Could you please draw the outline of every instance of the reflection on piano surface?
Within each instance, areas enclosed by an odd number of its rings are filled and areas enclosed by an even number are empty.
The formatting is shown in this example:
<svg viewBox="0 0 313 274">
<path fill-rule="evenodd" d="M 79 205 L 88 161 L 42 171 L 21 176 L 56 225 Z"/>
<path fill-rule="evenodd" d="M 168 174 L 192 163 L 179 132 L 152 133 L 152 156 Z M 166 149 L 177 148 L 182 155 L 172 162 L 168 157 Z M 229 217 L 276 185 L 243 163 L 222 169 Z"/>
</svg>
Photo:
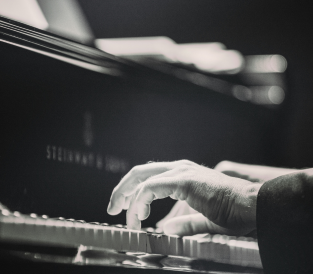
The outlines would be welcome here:
<svg viewBox="0 0 313 274">
<path fill-rule="evenodd" d="M 82 245 L 86 246 L 112 249 L 117 251 L 156 254 L 178 256 L 183 256 L 207 260 L 219 263 L 260 268 L 262 268 L 257 242 L 252 238 L 239 237 L 239 238 L 222 235 L 197 234 L 199 235 L 181 237 L 174 235 L 167 235 L 151 232 L 130 230 L 121 225 L 110 226 L 106 223 L 87 223 L 84 221 L 71 219 L 57 218 L 52 219 L 45 215 L 39 217 L 35 214 L 25 215 L 18 212 L 11 212 L 6 209 L 2 209 L 0 217 L 0 240 L 5 242 L 52 245 L 69 247 Z"/>
</svg>

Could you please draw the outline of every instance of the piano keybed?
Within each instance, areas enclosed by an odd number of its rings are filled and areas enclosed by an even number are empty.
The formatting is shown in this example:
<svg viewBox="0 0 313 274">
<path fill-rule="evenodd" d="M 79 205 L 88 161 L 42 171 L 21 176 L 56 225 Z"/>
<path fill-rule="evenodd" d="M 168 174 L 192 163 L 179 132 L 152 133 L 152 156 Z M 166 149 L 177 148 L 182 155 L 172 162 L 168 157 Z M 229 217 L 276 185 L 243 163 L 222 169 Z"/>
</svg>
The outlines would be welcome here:
<svg viewBox="0 0 313 274">
<path fill-rule="evenodd" d="M 119 251 L 146 253 L 176 256 L 183 256 L 234 265 L 262 268 L 257 242 L 254 238 L 239 237 L 235 237 L 223 235 L 197 234 L 199 235 L 181 237 L 174 235 L 166 235 L 158 233 L 153 233 L 152 229 L 145 231 L 130 230 L 121 225 L 117 225 L 111 226 L 105 223 L 88 223 L 78 220 L 59 218 L 49 218 L 44 215 L 39 217 L 35 214 L 25 215 L 18 212 L 11 212 L 6 209 L 2 209 L 0 215 L 0 241 L 50 245 L 69 246 L 74 246 L 81 245 L 113 249 Z"/>
</svg>

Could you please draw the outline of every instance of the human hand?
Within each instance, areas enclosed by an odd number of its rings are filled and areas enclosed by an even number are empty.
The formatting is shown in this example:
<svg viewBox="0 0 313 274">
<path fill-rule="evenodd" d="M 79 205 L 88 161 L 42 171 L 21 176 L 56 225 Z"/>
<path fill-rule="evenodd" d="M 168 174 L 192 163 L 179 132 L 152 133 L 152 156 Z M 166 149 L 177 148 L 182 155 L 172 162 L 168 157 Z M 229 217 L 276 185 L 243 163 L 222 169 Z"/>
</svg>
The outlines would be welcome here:
<svg viewBox="0 0 313 274">
<path fill-rule="evenodd" d="M 164 224 L 165 226 L 165 231 L 170 226 L 176 221 L 176 217 L 187 215 L 195 214 L 200 213 L 190 207 L 186 201 L 177 201 L 172 208 L 168 214 L 162 219 L 156 223 L 156 227 L 164 231 Z M 252 182 L 259 182 L 262 180 L 259 178 L 253 178 L 250 170 L 245 172 L 244 167 L 248 165 L 240 164 L 228 161 L 221 161 L 214 169 L 219 171 L 229 176 L 243 179 L 248 180 Z M 243 174 L 247 172 L 249 174 Z M 186 220 L 189 217 L 185 217 Z"/>
<path fill-rule="evenodd" d="M 196 164 L 186 160 L 181 161 L 152 163 L 134 167 L 121 181 L 113 191 L 108 208 L 108 214 L 115 215 L 120 213 L 122 209 L 128 209 L 127 214 L 127 227 L 133 229 L 140 229 L 141 220 L 146 219 L 150 213 L 150 205 L 153 200 L 168 197 L 178 200 L 186 201 L 190 207 L 199 212 L 199 214 L 193 215 L 188 215 L 189 221 L 182 219 L 174 224 L 175 228 L 176 234 L 180 234 L 179 227 L 189 226 L 189 230 L 195 233 L 211 232 L 212 233 L 222 233 L 232 235 L 244 235 L 255 229 L 256 201 L 256 196 L 261 184 L 252 184 L 248 181 L 237 178 L 230 177 L 217 171 Z M 165 233 L 172 234 L 170 226 Z M 187 231 L 184 227 L 182 231 Z"/>
<path fill-rule="evenodd" d="M 185 235 L 194 234 L 198 231 L 196 227 L 192 231 L 189 225 L 183 232 L 183 228 L 179 228 L 174 224 L 177 222 L 183 222 L 188 223 L 192 219 L 197 218 L 201 218 L 196 216 L 186 216 L 187 215 L 198 214 L 199 212 L 190 207 L 186 201 L 177 201 L 174 205 L 170 211 L 166 216 L 156 223 L 156 227 L 162 231 L 166 231 L 171 230 L 175 235 L 177 232 L 172 230 L 176 227 L 179 232 Z M 252 182 L 259 182 L 263 181 L 265 176 L 269 176 L 267 171 L 264 175 L 257 171 L 260 166 L 255 166 L 237 163 L 229 161 L 221 161 L 214 169 L 223 173 L 229 176 L 243 179 L 248 180 Z M 255 231 L 249 234 L 250 235 L 255 235 Z M 181 227 L 186 227 L 186 225 L 181 225 Z M 261 169 L 268 168 L 266 167 L 261 167 Z M 185 217 L 177 218 L 181 216 L 185 216 Z M 273 170 L 273 167 L 268 169 Z M 286 172 L 289 170 L 285 170 Z"/>
<path fill-rule="evenodd" d="M 271 167 L 254 165 L 250 165 L 244 164 L 228 161 L 223 161 L 218 163 L 214 169 L 223 173 L 229 176 L 244 179 L 253 182 L 260 182 L 269 180 L 277 177 L 283 175 L 297 171 L 295 169 L 290 169 Z M 182 234 L 191 234 L 192 232 L 188 226 L 181 225 L 179 226 L 188 228 L 182 231 L 183 228 L 180 229 L 174 224 L 178 222 L 182 222 L 184 219 L 187 224 L 190 219 L 199 218 L 195 216 L 187 216 L 185 215 L 197 214 L 198 212 L 193 209 L 184 201 L 177 201 L 176 203 L 168 214 L 155 225 L 163 231 L 168 231 L 169 229 L 176 234 L 173 230 L 175 226 Z M 253 233 L 248 235 L 255 235 L 254 231 Z M 185 217 L 177 218 L 181 216 L 185 216 Z"/>
</svg>

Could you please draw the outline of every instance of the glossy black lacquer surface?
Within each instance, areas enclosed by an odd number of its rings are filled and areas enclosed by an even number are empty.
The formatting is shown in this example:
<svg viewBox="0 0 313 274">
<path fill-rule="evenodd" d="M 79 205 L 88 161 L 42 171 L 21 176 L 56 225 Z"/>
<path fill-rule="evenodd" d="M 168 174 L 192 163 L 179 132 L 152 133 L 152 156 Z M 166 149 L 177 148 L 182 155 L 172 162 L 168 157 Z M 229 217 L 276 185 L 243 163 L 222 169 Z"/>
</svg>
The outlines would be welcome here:
<svg viewBox="0 0 313 274">
<path fill-rule="evenodd" d="M 245 103 L 198 86 L 140 66 L 97 50 L 50 34 L 11 20 L 1 17 L 0 21 L 1 125 L 2 130 L 1 151 L 0 202 L 12 209 L 27 213 L 47 214 L 52 217 L 73 218 L 90 222 L 125 223 L 125 215 L 111 216 L 105 212 L 111 192 L 120 179 L 133 166 L 151 161 L 168 161 L 187 159 L 212 167 L 223 159 L 262 164 L 266 158 L 265 148 L 270 140 L 268 133 L 275 120 L 275 111 Z M 167 199 L 153 203 L 151 217 L 145 221 L 144 226 L 152 226 L 169 211 L 175 201 Z M 104 254 L 108 251 L 89 251 L 84 254 Z M 127 255 L 114 253 L 113 258 Z M 158 256 L 158 260 L 169 261 Z"/>
<path fill-rule="evenodd" d="M 75 247 L 62 247 L 48 246 L 15 244 L 1 243 L 0 248 L 0 252 L 1 256 L 0 261 L 5 264 L 20 262 L 35 270 L 41 267 L 52 268 L 48 265 L 51 264 L 54 270 L 58 268 L 63 271 L 67 269 L 74 271 L 76 266 L 82 266 L 89 267 L 89 271 L 93 269 L 92 267 L 101 266 L 103 271 L 115 273 L 124 273 L 136 271 L 139 273 L 146 273 L 147 270 L 152 273 L 156 271 L 159 272 L 163 270 L 170 270 L 182 272 L 207 273 L 264 273 L 261 269 L 249 267 L 230 265 L 209 261 L 179 256 L 169 256 L 158 254 L 154 254 L 127 252 L 119 252 L 110 249 L 87 247 L 82 245 Z"/>
<path fill-rule="evenodd" d="M 212 167 L 222 160 L 226 159 L 240 162 L 263 163 L 266 158 L 266 147 L 273 136 L 268 134 L 276 119 L 276 111 L 242 102 L 176 78 L 130 63 L 97 50 L 49 34 L 10 20 L 1 18 L 0 29 L 1 41 L 0 46 L 1 98 L 0 102 L 2 118 L 1 164 L 2 168 L 1 177 L 0 201 L 11 209 L 27 213 L 46 214 L 50 216 L 81 219 L 91 222 L 125 223 L 124 215 L 112 217 L 105 212 L 112 189 L 132 166 L 152 161 L 168 161 L 187 159 Z M 143 226 L 154 226 L 156 222 L 167 213 L 174 201 L 168 199 L 153 203 L 151 216 Z"/>
</svg>

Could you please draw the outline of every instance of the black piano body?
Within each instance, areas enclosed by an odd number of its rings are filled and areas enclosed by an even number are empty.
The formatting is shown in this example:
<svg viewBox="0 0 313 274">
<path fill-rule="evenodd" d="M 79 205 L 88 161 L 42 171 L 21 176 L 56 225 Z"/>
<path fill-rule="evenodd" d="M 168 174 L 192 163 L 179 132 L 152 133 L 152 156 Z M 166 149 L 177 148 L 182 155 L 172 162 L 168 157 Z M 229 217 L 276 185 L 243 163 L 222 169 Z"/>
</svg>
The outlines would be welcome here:
<svg viewBox="0 0 313 274">
<path fill-rule="evenodd" d="M 11 209 L 25 213 L 47 214 L 52 217 L 61 217 L 112 223 L 125 223 L 125 214 L 111 216 L 105 213 L 112 189 L 132 166 L 143 164 L 149 161 L 169 161 L 187 159 L 212 167 L 223 159 L 260 164 L 265 163 L 270 154 L 267 149 L 271 143 L 270 129 L 278 122 L 276 110 L 250 104 L 225 95 L 119 58 L 91 48 L 1 17 L 0 24 L 1 113 L 2 117 L 0 201 Z M 152 216 L 144 222 L 144 226 L 152 226 L 168 212 L 175 201 L 166 199 L 152 204 Z"/>
</svg>

